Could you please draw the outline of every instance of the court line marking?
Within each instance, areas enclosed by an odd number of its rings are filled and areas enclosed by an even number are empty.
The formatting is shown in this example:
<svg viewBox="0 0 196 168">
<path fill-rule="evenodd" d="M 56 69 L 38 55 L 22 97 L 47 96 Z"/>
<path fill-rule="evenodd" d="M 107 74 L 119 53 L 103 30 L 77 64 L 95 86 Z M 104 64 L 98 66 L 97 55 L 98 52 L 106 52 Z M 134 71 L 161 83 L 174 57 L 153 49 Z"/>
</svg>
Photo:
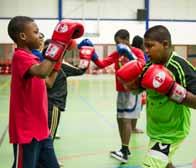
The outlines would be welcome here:
<svg viewBox="0 0 196 168">
<path fill-rule="evenodd" d="M 78 96 L 82 101 L 83 103 L 87 105 L 87 106 L 90 110 L 90 111 L 95 113 L 97 117 L 101 119 L 101 121 L 102 121 L 108 126 L 111 128 L 115 128 L 115 129 L 117 128 L 114 123 L 113 125 L 111 121 L 106 118 L 108 117 L 105 117 L 105 115 L 96 110 L 96 109 L 93 104 L 90 103 L 86 97 L 81 95 L 82 94 L 77 94 L 80 96 Z M 73 85 L 72 87 L 70 87 L 71 90 L 75 90 L 74 89 Z M 89 80 L 88 78 L 87 80 Z"/>
<path fill-rule="evenodd" d="M 87 99 L 83 96 L 79 95 L 79 96 L 83 103 L 84 102 L 85 103 L 90 110 L 90 111 L 95 113 L 98 117 L 99 118 L 103 121 L 105 122 L 103 123 L 107 123 L 105 124 L 112 128 L 116 128 L 117 127 L 113 124 L 112 123 L 112 122 L 105 117 L 105 115 L 96 110 L 96 109 L 91 103 L 90 104 L 88 100 L 87 102 Z"/>
<path fill-rule="evenodd" d="M 67 156 L 63 156 L 58 158 L 61 160 L 72 160 L 72 159 L 84 157 L 89 156 L 93 156 L 102 154 L 109 153 L 108 149 L 106 152 L 106 150 L 102 150 L 102 151 L 93 152 L 87 153 L 83 153 Z M 147 145 L 142 145 L 144 146 L 139 146 L 131 147 L 132 150 L 143 150 L 147 148 Z"/>
<path fill-rule="evenodd" d="M 9 80 L 5 80 L 5 82 L 1 83 L 0 84 L 0 90 L 3 89 L 8 86 L 8 85 L 10 81 Z"/>
<path fill-rule="evenodd" d="M 8 124 L 4 129 L 4 130 L 0 138 L 0 148 L 4 140 L 6 134 L 8 130 Z"/>
<path fill-rule="evenodd" d="M 104 150 L 102 151 L 87 153 L 83 153 L 67 156 L 58 157 L 60 161 L 71 160 L 84 157 L 93 156 L 105 154 L 106 152 L 109 153 L 108 151 Z M 195 158 L 192 162 L 182 163 L 184 164 L 179 164 L 175 165 L 176 167 L 177 168 L 196 168 L 196 167 L 192 167 L 192 166 L 196 166 L 192 163 L 196 162 L 196 160 Z M 142 150 L 146 149 L 148 145 L 144 145 L 142 146 L 138 146 L 132 147 L 132 150 Z M 135 167 L 131 166 L 133 167 L 130 167 L 130 165 L 126 165 L 129 167 L 122 167 L 122 164 L 121 167 L 111 167 L 109 166 L 108 168 L 140 168 L 142 167 L 138 167 L 136 164 Z M 194 141 L 187 141 L 191 143 Z"/>
<path fill-rule="evenodd" d="M 91 109 L 91 111 L 95 112 L 97 116 L 103 120 L 106 124 L 107 125 L 108 125 L 113 128 L 116 128 L 103 114 L 96 110 L 96 108 L 91 104 L 90 104 L 84 96 L 79 95 L 79 96 L 84 103 Z M 192 163 L 184 163 L 186 164 L 175 165 L 176 167 L 183 168 L 192 168 Z M 63 157 L 63 159 L 61 157 L 60 161 L 61 159 L 63 160 L 69 160 L 71 159 L 83 157 L 83 156 L 77 155 L 72 155 L 74 156 Z M 101 152 L 97 153 L 97 152 L 95 153 L 86 153 L 84 156 L 90 156 L 97 155 Z M 121 167 L 124 168 L 140 168 L 140 165 L 139 167 L 137 166 L 132 167 L 128 166 L 130 167 Z M 115 167 L 118 168 L 122 168 L 120 167 Z M 140 148 L 139 146 L 138 150 Z M 135 149 L 137 150 L 136 147 Z M 142 146 L 141 147 L 142 149 Z M 132 148 L 133 150 L 133 147 Z"/>
</svg>

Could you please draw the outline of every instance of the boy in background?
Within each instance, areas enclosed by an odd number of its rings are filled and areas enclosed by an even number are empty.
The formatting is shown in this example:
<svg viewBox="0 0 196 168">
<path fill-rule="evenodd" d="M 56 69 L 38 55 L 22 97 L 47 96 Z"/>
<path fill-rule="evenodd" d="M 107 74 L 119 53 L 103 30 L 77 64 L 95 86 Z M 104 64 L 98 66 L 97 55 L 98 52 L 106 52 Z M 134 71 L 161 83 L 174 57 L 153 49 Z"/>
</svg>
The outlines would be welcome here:
<svg viewBox="0 0 196 168">
<path fill-rule="evenodd" d="M 138 35 L 137 35 L 132 39 L 132 43 L 131 46 L 137 48 L 138 48 L 143 51 L 144 51 L 144 47 L 143 38 Z M 139 129 L 136 127 L 138 118 L 134 118 L 136 119 L 132 119 L 132 132 L 135 133 L 143 133 L 143 130 Z M 141 108 L 142 110 L 143 106 L 143 105 L 146 98 L 145 99 L 145 94 L 143 93 L 141 93 L 142 108 Z M 144 53 L 145 59 L 145 61 L 146 59 L 147 61 L 146 56 Z"/>
<path fill-rule="evenodd" d="M 64 112 L 66 107 L 67 93 L 67 78 L 71 76 L 78 76 L 84 74 L 86 70 L 88 67 L 83 68 L 79 68 L 70 64 L 67 62 L 63 61 L 61 65 L 53 69 L 57 72 L 57 74 L 53 82 L 50 82 L 50 78 L 46 79 L 47 88 L 48 98 L 48 114 L 49 112 L 48 124 L 51 131 L 51 135 L 53 140 L 55 139 L 57 130 L 59 124 L 61 112 Z M 70 44 L 67 50 L 77 49 L 75 48 L 77 48 L 76 42 L 73 40 L 71 40 Z M 44 49 L 42 54 L 44 55 L 47 48 L 51 40 L 49 39 L 45 41 L 44 45 Z"/>
<path fill-rule="evenodd" d="M 124 88 L 120 81 L 116 78 L 117 101 L 117 120 L 119 131 L 121 142 L 121 149 L 116 151 L 111 151 L 111 156 L 120 161 L 124 163 L 128 163 L 128 156 L 131 154 L 129 148 L 129 144 L 132 131 L 132 124 L 131 126 L 132 119 L 138 118 L 141 111 L 141 97 L 137 95 L 132 94 L 127 88 Z M 115 72 L 115 77 L 116 77 L 116 73 L 119 68 L 129 61 L 134 59 L 138 59 L 142 61 L 143 62 L 145 62 L 143 52 L 139 49 L 132 47 L 131 47 L 129 39 L 129 33 L 128 31 L 124 29 L 120 29 L 115 33 L 114 40 L 116 44 L 117 50 L 100 60 L 96 54 L 93 55 L 92 59 L 95 64 L 100 68 L 104 68 L 112 64 L 114 64 Z M 86 39 L 79 44 L 79 48 L 84 45 L 90 46 L 94 46 L 90 40 Z"/>
<path fill-rule="evenodd" d="M 66 107 L 67 93 L 67 78 L 70 76 L 78 76 L 84 74 L 86 70 L 89 67 L 79 68 L 74 66 L 63 60 L 54 66 L 53 70 L 53 74 L 46 78 L 46 82 L 48 97 L 48 126 L 50 130 L 52 139 L 54 141 L 59 124 L 60 120 L 61 112 L 64 112 Z M 39 57 L 40 61 L 43 61 L 45 53 L 51 41 L 51 39 L 47 39 L 44 43 L 44 45 L 42 53 L 39 52 L 34 50 L 33 53 L 38 57 Z M 75 40 L 70 40 L 69 46 L 68 47 L 66 51 L 76 49 L 77 47 Z M 63 165 L 59 160 L 58 162 L 61 167 L 63 166 Z M 93 50 L 90 51 L 94 52 Z M 66 54 L 66 52 L 65 51 L 65 56 Z"/>
</svg>

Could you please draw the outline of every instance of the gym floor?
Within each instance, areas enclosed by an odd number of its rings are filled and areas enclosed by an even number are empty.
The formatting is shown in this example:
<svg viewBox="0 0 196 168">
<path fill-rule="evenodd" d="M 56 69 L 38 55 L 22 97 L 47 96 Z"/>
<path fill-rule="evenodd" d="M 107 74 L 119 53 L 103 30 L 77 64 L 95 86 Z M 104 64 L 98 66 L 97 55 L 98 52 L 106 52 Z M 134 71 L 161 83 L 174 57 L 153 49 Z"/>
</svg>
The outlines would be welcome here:
<svg viewBox="0 0 196 168">
<path fill-rule="evenodd" d="M 110 157 L 109 152 L 112 150 L 116 150 L 120 148 L 120 142 L 116 120 L 116 94 L 113 75 L 84 75 L 84 76 L 69 78 L 68 83 L 68 89 L 67 108 L 66 112 L 62 113 L 59 128 L 57 133 L 61 138 L 55 140 L 54 144 L 56 153 L 58 158 L 66 168 L 138 168 L 146 152 L 148 142 L 148 138 L 146 132 L 143 134 L 133 134 L 131 138 L 130 147 L 132 152 L 132 156 L 127 164 L 122 165 L 116 160 Z M 11 168 L 13 158 L 12 151 L 12 145 L 9 144 L 7 129 L 9 109 L 9 92 L 10 76 L 0 76 L 0 153 L 0 168 Z M 186 139 L 181 147 L 177 152 L 174 158 L 174 164 L 180 168 L 196 168 L 196 110 L 192 110 L 192 124 L 189 136 Z M 138 121 L 138 127 L 145 130 L 145 105 Z"/>
</svg>

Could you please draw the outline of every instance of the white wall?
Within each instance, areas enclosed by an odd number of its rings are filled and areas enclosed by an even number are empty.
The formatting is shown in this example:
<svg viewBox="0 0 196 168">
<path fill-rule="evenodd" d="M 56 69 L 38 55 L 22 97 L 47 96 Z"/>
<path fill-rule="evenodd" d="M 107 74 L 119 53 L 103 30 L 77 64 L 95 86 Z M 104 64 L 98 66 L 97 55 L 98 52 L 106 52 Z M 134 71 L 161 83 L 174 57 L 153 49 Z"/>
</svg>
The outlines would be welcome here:
<svg viewBox="0 0 196 168">
<path fill-rule="evenodd" d="M 99 34 L 99 36 L 95 37 L 91 37 L 89 36 L 90 39 L 94 41 L 94 43 L 101 44 L 113 44 L 114 42 L 113 37 L 115 33 L 118 29 L 127 29 L 130 33 L 131 40 L 133 36 L 137 34 L 143 36 L 143 35 L 145 31 L 145 24 L 144 22 L 132 21 L 98 21 L 100 22 L 94 21 L 79 21 L 84 24 L 85 28 L 85 32 L 88 34 Z M 170 30 L 172 37 L 173 44 L 196 44 L 196 22 L 156 22 L 152 21 L 154 22 L 150 22 L 150 27 L 157 24 L 161 24 L 166 26 Z M 56 20 L 36 20 L 41 32 L 45 34 L 46 38 L 50 38 L 50 37 L 55 26 L 57 22 Z M 12 43 L 11 39 L 8 37 L 7 30 L 8 20 L 0 20 L 0 43 Z M 79 42 L 82 39 L 78 39 Z M 86 37 L 81 37 L 84 38 Z"/>
<path fill-rule="evenodd" d="M 92 33 L 99 34 L 99 36 L 95 37 L 90 37 L 95 43 L 102 44 L 100 43 L 107 44 L 113 44 L 114 42 L 114 34 L 120 29 L 127 29 L 130 33 L 131 40 L 136 34 L 137 34 L 142 36 L 145 30 L 145 27 L 143 22 L 129 21 L 98 21 L 100 22 L 92 21 L 85 21 L 84 23 L 85 27 L 85 31 L 87 34 Z M 94 26 L 91 25 L 95 24 L 94 25 Z"/>
<path fill-rule="evenodd" d="M 137 8 L 144 8 L 144 0 L 89 0 L 62 0 L 63 17 L 66 18 L 110 18 L 110 19 L 114 18 L 123 19 L 121 18 L 128 19 L 132 19 L 136 17 Z M 12 17 L 16 15 L 27 15 L 35 18 L 37 17 L 56 18 L 58 17 L 58 0 L 1 0 L 0 9 L 0 17 Z"/>
<path fill-rule="evenodd" d="M 114 43 L 113 38 L 116 31 L 123 28 L 129 30 L 131 38 L 136 34 L 143 35 L 145 31 L 145 22 L 136 21 L 137 9 L 141 9 L 144 8 L 144 0 L 75 0 L 63 0 L 63 18 L 80 18 L 80 22 L 84 23 L 86 34 L 91 34 L 90 38 L 96 43 Z M 172 40 L 174 44 L 196 44 L 196 11 L 195 13 L 196 0 L 150 0 L 150 19 L 163 20 L 169 20 L 167 21 L 152 21 L 148 24 L 151 26 L 161 24 L 167 26 L 170 31 L 172 36 Z M 12 43 L 7 34 L 8 19 L 16 15 L 24 15 L 36 18 L 43 18 L 36 21 L 41 30 L 46 36 L 49 39 L 57 22 L 58 10 L 58 0 L 32 0 L 34 1 L 26 0 L 1 0 L 0 11 L 0 43 Z M 183 19 L 193 20 L 193 22 L 182 21 Z M 181 22 L 171 22 L 171 20 L 177 20 L 181 20 Z M 88 20 L 93 18 L 96 20 Z M 98 36 L 92 36 L 94 35 L 100 35 Z"/>
<path fill-rule="evenodd" d="M 62 0 L 63 18 L 99 18 L 122 19 L 136 19 L 137 9 L 141 9 L 144 8 L 144 0 L 84 0 Z M 1 0 L 0 9 L 0 17 L 12 17 L 16 15 L 27 15 L 35 18 L 39 17 L 44 18 L 58 18 L 58 0 Z M 195 10 L 196 4 L 196 0 L 149 0 L 150 16 L 151 19 L 183 19 L 196 20 L 196 14 Z"/>
<path fill-rule="evenodd" d="M 44 17 L 48 18 L 52 17 L 57 18 L 58 14 L 58 1 L 56 0 L 0 0 L 0 17 L 12 17 L 18 15 L 27 15 L 31 17 Z"/>
<path fill-rule="evenodd" d="M 90 36 L 84 36 L 80 39 L 77 40 L 79 41 L 84 38 L 88 38 L 93 39 L 94 43 L 101 44 L 113 44 L 114 42 L 114 36 L 115 32 L 119 29 L 127 29 L 130 33 L 131 39 L 134 35 L 138 34 L 142 36 L 145 30 L 145 27 L 143 22 L 125 21 L 98 21 L 100 22 L 94 21 L 81 21 L 77 21 L 83 24 L 85 28 L 85 32 L 86 34 L 90 34 Z M 52 34 L 54 28 L 57 22 L 56 20 L 35 20 L 35 21 L 38 25 L 41 33 L 42 32 L 43 32 L 46 38 L 50 38 Z M 12 43 L 11 39 L 8 37 L 7 28 L 7 27 L 9 20 L 0 20 L 0 43 Z M 91 34 L 98 34 L 98 36 L 94 37 L 91 36 Z"/>
<path fill-rule="evenodd" d="M 69 18 L 101 18 L 120 19 L 132 19 L 136 18 L 137 10 L 139 8 L 144 8 L 144 0 L 95 0 L 64 0 L 63 3 L 63 16 Z"/>
<path fill-rule="evenodd" d="M 196 11 L 195 13 L 196 1 L 194 0 L 149 0 L 150 2 L 150 18 L 153 19 L 178 19 L 185 20 L 183 19 L 191 20 L 195 20 L 196 18 Z"/>
</svg>

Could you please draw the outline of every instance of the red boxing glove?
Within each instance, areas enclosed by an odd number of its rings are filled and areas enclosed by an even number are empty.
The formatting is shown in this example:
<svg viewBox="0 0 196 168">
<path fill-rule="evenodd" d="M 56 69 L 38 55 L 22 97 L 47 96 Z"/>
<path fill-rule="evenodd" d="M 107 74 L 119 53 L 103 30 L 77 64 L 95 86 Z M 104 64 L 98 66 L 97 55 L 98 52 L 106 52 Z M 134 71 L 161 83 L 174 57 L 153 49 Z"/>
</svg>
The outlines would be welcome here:
<svg viewBox="0 0 196 168">
<path fill-rule="evenodd" d="M 76 22 L 69 20 L 63 20 L 59 22 L 56 26 L 52 36 L 52 40 L 57 41 L 65 45 L 68 45 L 71 39 L 75 39 L 80 37 L 82 36 L 84 32 L 84 28 L 83 25 L 77 22 Z"/>
<path fill-rule="evenodd" d="M 140 61 L 136 60 L 131 60 L 133 61 L 130 61 L 122 66 L 117 72 L 117 77 L 124 81 L 125 82 L 130 82 L 136 80 L 142 72 L 143 71 L 144 63 Z"/>
<path fill-rule="evenodd" d="M 95 49 L 92 47 L 88 46 L 84 46 L 82 47 L 81 47 L 79 51 L 80 59 L 79 68 L 83 69 L 87 69 L 89 67 L 92 56 L 95 52 Z"/>
<path fill-rule="evenodd" d="M 73 39 L 78 38 L 82 36 L 84 32 L 84 28 L 83 28 L 82 24 L 68 20 L 61 20 L 56 26 L 52 36 L 51 41 L 47 49 L 45 54 L 45 58 L 49 59 L 53 61 L 58 61 L 63 53 L 70 43 L 71 39 Z"/>
<path fill-rule="evenodd" d="M 140 85 L 139 81 L 139 77 L 143 70 L 145 63 L 138 60 L 132 60 L 122 66 L 117 72 L 117 78 L 122 84 L 127 91 L 136 91 L 137 94 L 138 90 L 140 93 L 139 89 Z"/>
<path fill-rule="evenodd" d="M 179 103 L 181 103 L 186 97 L 187 92 L 185 88 L 182 87 L 182 86 L 175 82 L 172 76 L 167 68 L 166 68 L 162 65 L 152 64 L 147 70 L 143 76 L 141 83 L 142 87 L 154 90 L 162 94 L 167 95 L 173 100 Z"/>
<path fill-rule="evenodd" d="M 77 44 L 76 40 L 72 39 L 71 39 L 68 45 L 67 50 L 73 50 L 78 48 L 77 45 Z"/>
<path fill-rule="evenodd" d="M 53 61 L 58 61 L 61 57 L 65 50 L 65 47 L 64 46 L 60 44 L 55 42 L 56 41 L 51 41 L 50 44 L 49 44 L 44 56 L 45 58 L 50 60 Z"/>
<path fill-rule="evenodd" d="M 61 68 L 64 56 L 63 58 L 63 55 L 61 55 L 60 59 L 56 62 L 54 66 L 53 71 L 59 72 Z"/>
</svg>

